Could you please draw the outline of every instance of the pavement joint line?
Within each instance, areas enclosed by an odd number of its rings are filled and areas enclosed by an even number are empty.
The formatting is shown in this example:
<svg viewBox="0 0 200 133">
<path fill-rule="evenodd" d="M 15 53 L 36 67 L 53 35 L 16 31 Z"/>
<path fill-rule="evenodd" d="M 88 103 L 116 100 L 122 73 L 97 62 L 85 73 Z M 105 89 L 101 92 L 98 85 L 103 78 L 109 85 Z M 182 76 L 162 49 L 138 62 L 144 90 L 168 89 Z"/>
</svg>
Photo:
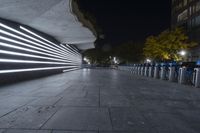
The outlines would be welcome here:
<svg viewBox="0 0 200 133">
<path fill-rule="evenodd" d="M 38 128 L 41 129 L 42 129 L 43 126 L 56 114 L 59 110 L 59 107 L 46 121 Z"/>
<path fill-rule="evenodd" d="M 52 105 L 55 106 L 56 106 L 57 103 L 63 99 L 63 97 L 61 97 Z"/>
<path fill-rule="evenodd" d="M 111 123 L 112 129 L 112 131 L 114 127 L 112 119 L 111 112 L 110 108 L 108 108 L 109 118 Z"/>
<path fill-rule="evenodd" d="M 14 109 L 11 111 L 1 116 L 0 115 L 0 119 L 5 116 L 15 111 L 17 111 L 17 110 L 26 106 L 33 101 L 35 101 L 33 100 L 29 102 L 28 102 L 25 104 L 16 108 L 17 109 Z"/>
<path fill-rule="evenodd" d="M 151 124 L 151 123 L 148 118 L 145 117 L 144 113 L 144 112 L 139 111 L 141 110 L 135 109 L 138 111 L 148 124 L 148 125 L 151 130 L 153 130 L 151 129 L 156 130 L 157 133 L 159 133 L 159 131 L 157 129 L 155 125 Z M 149 113 L 150 112 L 145 112 L 145 113 Z M 159 113 L 161 112 L 157 112 L 155 113 Z M 171 114 L 170 112 L 169 114 Z M 152 113 L 152 112 L 151 111 L 151 113 Z M 167 112 L 167 114 L 168 114 L 168 113 Z"/>
<path fill-rule="evenodd" d="M 99 90 L 99 102 L 98 103 L 100 109 L 101 106 L 101 88 L 99 87 L 98 86 Z"/>
</svg>

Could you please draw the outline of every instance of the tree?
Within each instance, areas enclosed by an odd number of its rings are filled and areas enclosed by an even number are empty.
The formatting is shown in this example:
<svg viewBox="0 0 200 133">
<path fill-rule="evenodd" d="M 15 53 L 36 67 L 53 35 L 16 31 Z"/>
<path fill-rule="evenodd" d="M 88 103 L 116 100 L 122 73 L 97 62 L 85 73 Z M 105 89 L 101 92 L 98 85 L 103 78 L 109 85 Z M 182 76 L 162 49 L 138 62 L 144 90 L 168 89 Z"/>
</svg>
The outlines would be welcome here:
<svg viewBox="0 0 200 133">
<path fill-rule="evenodd" d="M 106 52 L 103 51 L 99 48 L 94 48 L 96 49 L 91 49 L 84 52 L 84 57 L 86 57 L 92 64 L 101 65 L 110 65 L 111 61 L 110 56 L 110 51 Z"/>
<path fill-rule="evenodd" d="M 137 43 L 135 43 L 131 41 L 128 42 L 120 45 L 115 48 L 113 54 L 114 52 L 114 56 L 118 57 L 122 62 L 129 63 L 133 63 L 141 61 L 141 60 L 143 57 L 142 51 L 143 49 L 143 44 Z"/>
<path fill-rule="evenodd" d="M 177 61 L 182 59 L 181 55 L 178 53 L 182 50 L 187 50 L 195 46 L 197 44 L 195 43 L 190 41 L 187 35 L 185 34 L 183 29 L 181 28 L 176 28 L 176 29 L 169 31 L 171 30 L 167 30 L 161 33 L 157 36 L 151 36 L 146 39 L 145 46 L 143 50 L 145 57 L 153 59 L 158 61 L 173 60 Z"/>
</svg>

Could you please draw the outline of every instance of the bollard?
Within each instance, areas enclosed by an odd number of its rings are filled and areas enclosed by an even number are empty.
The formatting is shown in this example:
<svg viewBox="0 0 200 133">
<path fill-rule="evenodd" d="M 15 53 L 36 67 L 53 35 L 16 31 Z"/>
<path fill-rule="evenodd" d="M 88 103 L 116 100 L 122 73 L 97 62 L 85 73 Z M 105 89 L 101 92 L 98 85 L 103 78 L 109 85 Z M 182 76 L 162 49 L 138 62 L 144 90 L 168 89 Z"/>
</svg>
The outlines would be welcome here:
<svg viewBox="0 0 200 133">
<path fill-rule="evenodd" d="M 175 72 L 176 69 L 175 66 L 171 63 L 169 69 L 169 81 L 174 82 L 176 79 L 175 74 L 176 70 Z"/>
<path fill-rule="evenodd" d="M 144 72 L 144 76 L 148 77 L 146 76 L 148 76 L 149 66 L 150 65 L 146 64 Z"/>
<path fill-rule="evenodd" d="M 186 74 L 187 68 L 185 67 L 183 67 L 179 69 L 179 71 L 178 82 L 181 84 L 186 84 L 187 82 Z"/>
<path fill-rule="evenodd" d="M 159 71 L 160 67 L 158 63 L 157 62 L 154 68 L 154 78 L 157 79 L 159 78 Z"/>
<path fill-rule="evenodd" d="M 162 80 L 166 80 L 166 73 L 167 75 L 166 68 L 166 63 L 162 63 L 161 66 L 161 71 L 160 76 Z"/>
<path fill-rule="evenodd" d="M 137 65 L 135 63 L 134 70 L 134 74 L 136 74 L 137 70 Z"/>
<path fill-rule="evenodd" d="M 140 75 L 143 76 L 144 76 L 144 70 L 145 66 L 143 65 L 141 65 L 141 70 Z"/>
<path fill-rule="evenodd" d="M 154 71 L 154 65 L 152 63 L 149 67 L 149 72 L 148 77 L 153 77 Z"/>
<path fill-rule="evenodd" d="M 196 88 L 199 88 L 200 86 L 200 68 L 195 68 L 195 77 L 194 84 Z"/>
<path fill-rule="evenodd" d="M 140 75 L 141 67 L 139 64 L 137 70 L 137 75 Z"/>
</svg>

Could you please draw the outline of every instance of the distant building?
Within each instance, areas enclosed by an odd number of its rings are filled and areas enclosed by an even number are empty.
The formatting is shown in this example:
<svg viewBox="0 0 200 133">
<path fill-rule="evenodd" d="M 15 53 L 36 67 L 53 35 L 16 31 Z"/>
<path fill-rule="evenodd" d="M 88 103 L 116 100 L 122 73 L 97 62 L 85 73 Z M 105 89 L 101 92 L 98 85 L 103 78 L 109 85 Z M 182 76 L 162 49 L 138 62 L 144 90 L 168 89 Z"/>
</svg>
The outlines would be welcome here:
<svg viewBox="0 0 200 133">
<path fill-rule="evenodd" d="M 200 44 L 200 0 L 172 0 L 172 18 L 171 22 L 172 28 L 176 27 L 177 26 L 181 26 L 185 28 L 191 40 L 198 42 Z M 200 58 L 200 45 L 193 49 L 192 49 L 188 55 L 188 60 L 193 61 L 199 60 Z"/>
</svg>

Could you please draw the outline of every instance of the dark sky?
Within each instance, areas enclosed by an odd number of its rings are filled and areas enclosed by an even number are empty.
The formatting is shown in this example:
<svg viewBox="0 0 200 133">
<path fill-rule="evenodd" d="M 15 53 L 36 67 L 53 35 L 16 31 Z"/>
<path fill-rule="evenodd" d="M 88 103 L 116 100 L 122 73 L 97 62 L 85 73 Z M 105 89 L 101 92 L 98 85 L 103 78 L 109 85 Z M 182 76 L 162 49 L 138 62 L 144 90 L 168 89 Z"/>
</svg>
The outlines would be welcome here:
<svg viewBox="0 0 200 133">
<path fill-rule="evenodd" d="M 97 22 L 100 27 L 102 28 L 103 32 L 106 36 L 105 41 L 110 44 L 114 45 L 131 40 L 135 41 L 136 42 L 143 42 L 147 36 L 157 34 L 162 31 L 170 27 L 170 20 L 171 14 L 170 9 L 171 11 L 171 5 L 170 0 L 80 0 L 82 8 L 89 12 L 96 17 Z"/>
</svg>

